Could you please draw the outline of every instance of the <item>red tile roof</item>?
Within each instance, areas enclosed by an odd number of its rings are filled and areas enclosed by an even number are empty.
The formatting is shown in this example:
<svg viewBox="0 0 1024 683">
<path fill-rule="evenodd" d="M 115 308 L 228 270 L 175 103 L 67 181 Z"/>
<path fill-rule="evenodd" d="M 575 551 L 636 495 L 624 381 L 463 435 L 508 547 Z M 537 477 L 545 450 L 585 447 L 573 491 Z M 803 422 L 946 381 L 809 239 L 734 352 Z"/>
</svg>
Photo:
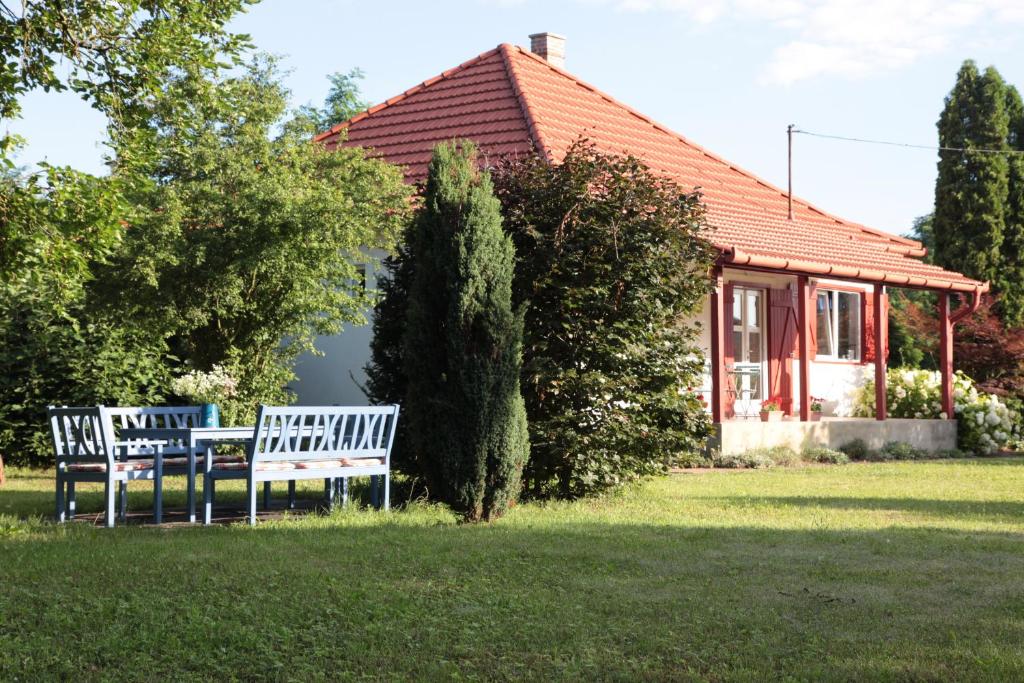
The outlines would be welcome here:
<svg viewBox="0 0 1024 683">
<path fill-rule="evenodd" d="M 538 151 L 557 164 L 572 143 L 583 136 L 604 152 L 633 154 L 686 187 L 699 187 L 703 193 L 711 232 L 708 237 L 722 252 L 725 263 L 932 288 L 965 291 L 987 290 L 988 285 L 922 262 L 921 244 L 837 217 L 794 197 L 794 220 L 788 220 L 787 193 L 701 147 L 522 48 L 504 44 L 372 108 L 316 137 L 329 148 L 339 144 L 367 146 L 389 161 L 405 167 L 407 181 L 423 180 L 435 144 L 461 136 L 475 140 L 485 155 L 501 156 Z"/>
</svg>

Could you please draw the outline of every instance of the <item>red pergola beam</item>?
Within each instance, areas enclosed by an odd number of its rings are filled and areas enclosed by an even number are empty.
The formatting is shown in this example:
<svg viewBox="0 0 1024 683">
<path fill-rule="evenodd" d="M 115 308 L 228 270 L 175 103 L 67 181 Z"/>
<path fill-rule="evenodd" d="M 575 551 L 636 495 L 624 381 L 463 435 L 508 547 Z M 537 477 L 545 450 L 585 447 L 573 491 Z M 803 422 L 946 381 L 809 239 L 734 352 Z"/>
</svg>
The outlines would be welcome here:
<svg viewBox="0 0 1024 683">
<path fill-rule="evenodd" d="M 723 273 L 721 267 L 715 267 L 712 271 L 712 289 L 710 297 L 711 329 L 711 361 L 712 381 L 711 400 L 713 423 L 724 423 L 726 371 L 724 363 L 725 341 L 725 327 L 726 315 L 724 298 L 725 292 Z"/>
<path fill-rule="evenodd" d="M 887 342 L 886 337 L 888 315 L 885 306 L 886 302 L 884 288 L 881 284 L 875 283 L 873 293 L 874 315 L 875 361 L 875 389 L 876 393 L 875 402 L 875 415 L 877 420 L 884 421 L 887 417 L 886 370 Z"/>
<path fill-rule="evenodd" d="M 953 330 L 954 326 L 950 308 L 950 295 L 946 292 L 939 292 L 938 297 L 938 309 L 940 321 L 939 333 L 940 337 L 940 360 L 939 367 L 941 378 L 941 406 L 948 419 L 955 419 L 954 410 L 953 384 L 952 380 L 953 372 Z"/>
<path fill-rule="evenodd" d="M 811 331 L 810 326 L 811 317 L 810 312 L 809 287 L 808 276 L 801 275 L 797 277 L 798 289 L 798 340 L 800 359 L 800 420 L 805 422 L 810 420 L 810 361 L 811 357 L 810 344 Z"/>
</svg>

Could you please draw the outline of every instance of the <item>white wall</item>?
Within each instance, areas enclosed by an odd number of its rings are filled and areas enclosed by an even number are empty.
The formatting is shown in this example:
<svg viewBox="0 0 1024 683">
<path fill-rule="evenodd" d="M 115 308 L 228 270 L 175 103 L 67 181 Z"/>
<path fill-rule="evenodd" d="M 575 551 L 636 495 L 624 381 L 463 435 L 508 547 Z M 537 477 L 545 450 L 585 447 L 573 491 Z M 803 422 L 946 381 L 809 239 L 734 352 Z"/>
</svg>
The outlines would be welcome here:
<svg viewBox="0 0 1024 683">
<path fill-rule="evenodd" d="M 346 324 L 338 335 L 319 336 L 314 344 L 323 356 L 306 353 L 299 357 L 296 367 L 297 380 L 289 386 L 297 393 L 297 405 L 368 405 L 368 400 L 359 388 L 365 381 L 364 367 L 370 360 L 370 343 L 372 339 L 371 309 L 365 312 L 367 323 L 360 325 Z M 380 259 L 386 254 L 379 250 L 371 250 L 366 267 L 366 285 L 368 290 L 376 290 Z"/>
</svg>

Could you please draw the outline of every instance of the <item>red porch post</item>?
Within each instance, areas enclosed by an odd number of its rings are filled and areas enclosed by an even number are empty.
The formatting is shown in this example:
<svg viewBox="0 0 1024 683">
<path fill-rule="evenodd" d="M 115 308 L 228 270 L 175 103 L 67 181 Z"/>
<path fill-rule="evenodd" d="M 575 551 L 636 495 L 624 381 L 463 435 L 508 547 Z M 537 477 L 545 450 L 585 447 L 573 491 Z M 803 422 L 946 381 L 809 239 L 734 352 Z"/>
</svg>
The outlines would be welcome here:
<svg viewBox="0 0 1024 683">
<path fill-rule="evenodd" d="M 941 399 L 942 411 L 946 413 L 947 419 L 955 419 L 952 376 L 953 372 L 953 324 L 950 312 L 950 297 L 948 292 L 943 291 L 938 294 L 938 303 L 940 322 L 940 363 L 939 368 L 941 376 Z"/>
<path fill-rule="evenodd" d="M 725 298 L 725 288 L 721 266 L 715 266 L 712 271 L 712 290 L 710 295 L 711 355 L 712 386 L 711 393 L 712 415 L 714 424 L 724 422 L 726 377 L 724 356 L 725 352 L 725 326 L 726 314 L 724 302 Z"/>
<path fill-rule="evenodd" d="M 798 343 L 800 358 L 800 420 L 805 422 L 810 420 L 810 360 L 811 356 L 810 343 L 810 323 L 811 317 L 809 308 L 811 304 L 809 298 L 808 277 L 803 275 L 797 277 L 798 289 Z"/>
<path fill-rule="evenodd" d="M 874 316 L 875 361 L 876 419 L 882 421 L 887 419 L 886 363 L 887 350 L 886 346 L 887 318 L 887 312 L 884 305 L 885 301 L 884 287 L 879 283 L 875 283 L 873 292 Z"/>
</svg>

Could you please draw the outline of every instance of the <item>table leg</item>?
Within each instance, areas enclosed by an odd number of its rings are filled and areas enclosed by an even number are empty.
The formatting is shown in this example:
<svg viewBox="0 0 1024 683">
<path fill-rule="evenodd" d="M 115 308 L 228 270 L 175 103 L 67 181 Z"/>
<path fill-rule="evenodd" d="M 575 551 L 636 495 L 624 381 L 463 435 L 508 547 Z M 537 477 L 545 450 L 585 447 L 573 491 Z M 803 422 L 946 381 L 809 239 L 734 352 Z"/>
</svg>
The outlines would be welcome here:
<svg viewBox="0 0 1024 683">
<path fill-rule="evenodd" d="M 190 438 L 188 456 L 187 491 L 187 506 L 190 523 L 196 523 L 196 474 L 197 462 L 196 453 L 197 445 L 195 441 Z"/>
</svg>

